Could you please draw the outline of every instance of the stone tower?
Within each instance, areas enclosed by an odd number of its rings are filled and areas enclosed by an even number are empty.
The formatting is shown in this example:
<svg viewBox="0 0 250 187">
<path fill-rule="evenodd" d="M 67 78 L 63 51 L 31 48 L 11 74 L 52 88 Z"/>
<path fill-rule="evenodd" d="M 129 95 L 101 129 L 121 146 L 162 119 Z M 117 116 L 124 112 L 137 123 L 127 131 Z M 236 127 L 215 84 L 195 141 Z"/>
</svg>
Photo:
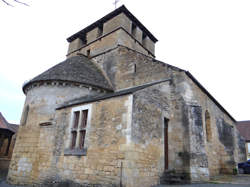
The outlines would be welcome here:
<svg viewBox="0 0 250 187">
<path fill-rule="evenodd" d="M 137 51 L 149 56 L 154 57 L 155 53 L 155 44 L 157 40 L 146 28 L 141 22 L 128 11 L 125 6 L 121 6 L 121 7 L 112 12 L 99 20 L 80 31 L 68 38 L 67 40 L 69 43 L 69 47 L 67 56 L 69 57 L 74 55 L 78 52 L 90 57 L 94 57 L 100 53 L 104 53 L 120 45 L 125 46 L 129 48 Z"/>
</svg>

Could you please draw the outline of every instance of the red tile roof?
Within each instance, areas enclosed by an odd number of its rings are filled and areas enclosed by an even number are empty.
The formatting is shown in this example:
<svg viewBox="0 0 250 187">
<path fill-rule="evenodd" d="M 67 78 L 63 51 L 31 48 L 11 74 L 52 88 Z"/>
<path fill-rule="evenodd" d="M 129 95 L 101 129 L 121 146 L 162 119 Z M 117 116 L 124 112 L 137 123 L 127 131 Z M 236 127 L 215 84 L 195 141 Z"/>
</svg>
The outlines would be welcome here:
<svg viewBox="0 0 250 187">
<path fill-rule="evenodd" d="M 4 117 L 0 111 L 0 129 L 7 129 L 15 133 L 17 132 L 19 125 L 8 123 L 6 119 Z"/>
<path fill-rule="evenodd" d="M 237 122 L 237 126 L 236 126 L 240 133 L 245 139 L 246 141 L 250 141 L 250 120 L 248 121 L 239 121 Z"/>
</svg>

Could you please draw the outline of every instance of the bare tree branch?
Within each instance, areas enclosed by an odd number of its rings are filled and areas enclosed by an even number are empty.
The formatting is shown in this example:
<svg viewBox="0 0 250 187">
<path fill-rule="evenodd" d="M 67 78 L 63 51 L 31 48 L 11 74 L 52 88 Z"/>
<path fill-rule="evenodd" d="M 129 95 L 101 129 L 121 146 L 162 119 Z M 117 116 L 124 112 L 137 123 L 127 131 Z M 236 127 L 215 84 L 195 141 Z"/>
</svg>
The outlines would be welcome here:
<svg viewBox="0 0 250 187">
<path fill-rule="evenodd" d="M 26 6 L 30 6 L 29 5 L 25 3 L 18 0 L 12 0 L 15 2 Z M 5 0 L 0 0 L 3 2 L 7 5 L 13 7 L 14 7 L 14 6 Z"/>
<path fill-rule="evenodd" d="M 29 5 L 23 2 L 17 0 L 13 0 L 16 2 L 22 4 L 26 6 L 30 6 Z"/>
<path fill-rule="evenodd" d="M 7 5 L 13 7 L 13 5 L 9 4 L 7 1 L 3 0 L 2 1 Z"/>
</svg>

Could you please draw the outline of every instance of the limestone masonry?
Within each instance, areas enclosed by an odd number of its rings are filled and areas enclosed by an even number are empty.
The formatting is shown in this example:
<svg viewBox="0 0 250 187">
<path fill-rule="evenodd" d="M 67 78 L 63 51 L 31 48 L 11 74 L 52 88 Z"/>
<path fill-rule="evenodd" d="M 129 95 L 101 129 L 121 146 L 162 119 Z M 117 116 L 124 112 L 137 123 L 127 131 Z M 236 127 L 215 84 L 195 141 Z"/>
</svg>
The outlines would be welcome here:
<svg viewBox="0 0 250 187">
<path fill-rule="evenodd" d="M 26 96 L 22 117 L 8 175 L 8 182 L 15 184 L 46 186 L 109 186 L 144 187 L 151 186 L 162 183 L 171 182 L 171 176 L 182 181 L 207 181 L 211 177 L 222 173 L 231 174 L 237 170 L 237 163 L 246 160 L 244 139 L 240 136 L 235 126 L 236 121 L 209 93 L 189 72 L 159 61 L 155 59 L 155 44 L 157 40 L 143 24 L 128 11 L 124 5 L 89 26 L 68 38 L 69 46 L 67 59 L 34 78 L 23 86 L 23 90 Z"/>
</svg>

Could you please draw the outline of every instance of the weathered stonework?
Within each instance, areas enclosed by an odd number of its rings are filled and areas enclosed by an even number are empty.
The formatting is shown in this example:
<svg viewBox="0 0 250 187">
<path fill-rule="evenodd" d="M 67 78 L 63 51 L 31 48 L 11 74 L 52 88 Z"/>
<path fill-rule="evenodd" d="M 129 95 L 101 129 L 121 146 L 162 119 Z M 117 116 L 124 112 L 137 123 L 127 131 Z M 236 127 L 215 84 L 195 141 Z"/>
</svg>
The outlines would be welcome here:
<svg viewBox="0 0 250 187">
<path fill-rule="evenodd" d="M 244 141 L 235 127 L 235 120 L 202 86 L 189 72 L 180 69 L 156 60 L 153 57 L 154 46 L 153 37 L 137 20 L 122 9 L 117 9 L 107 17 L 69 38 L 70 42 L 68 58 L 66 62 L 70 64 L 77 60 L 77 67 L 86 63 L 82 72 L 78 72 L 76 77 L 74 71 L 70 75 L 70 82 L 67 72 L 71 66 L 67 66 L 58 70 L 56 66 L 54 67 L 57 77 L 48 73 L 35 79 L 25 86 L 26 99 L 24 107 L 24 112 L 28 105 L 28 111 L 23 113 L 22 124 L 18 132 L 17 141 L 10 167 L 8 178 L 9 183 L 45 186 L 106 186 L 147 187 L 159 184 L 169 171 L 186 181 L 207 181 L 211 177 L 223 173 L 233 173 L 238 163 L 245 159 Z M 76 136 L 74 131 L 81 123 L 83 112 L 87 112 L 86 128 L 78 130 Z M 87 43 L 80 47 L 80 40 L 86 34 Z M 77 57 L 79 52 L 90 57 Z M 80 141 L 84 141 L 84 146 L 76 145 Z M 142 36 L 148 34 L 143 44 Z M 96 39 L 102 28 L 103 34 Z M 75 111 L 79 112 L 80 118 L 76 117 Z M 83 129 L 86 134 L 79 136 Z M 125 12 L 116 14 L 120 10 Z M 138 25 L 132 26 L 132 22 Z M 94 74 L 88 74 L 90 70 Z M 65 74 L 61 75 L 62 69 Z M 80 76 L 84 81 L 79 80 Z M 103 27 L 99 26 L 103 22 Z"/>
</svg>

